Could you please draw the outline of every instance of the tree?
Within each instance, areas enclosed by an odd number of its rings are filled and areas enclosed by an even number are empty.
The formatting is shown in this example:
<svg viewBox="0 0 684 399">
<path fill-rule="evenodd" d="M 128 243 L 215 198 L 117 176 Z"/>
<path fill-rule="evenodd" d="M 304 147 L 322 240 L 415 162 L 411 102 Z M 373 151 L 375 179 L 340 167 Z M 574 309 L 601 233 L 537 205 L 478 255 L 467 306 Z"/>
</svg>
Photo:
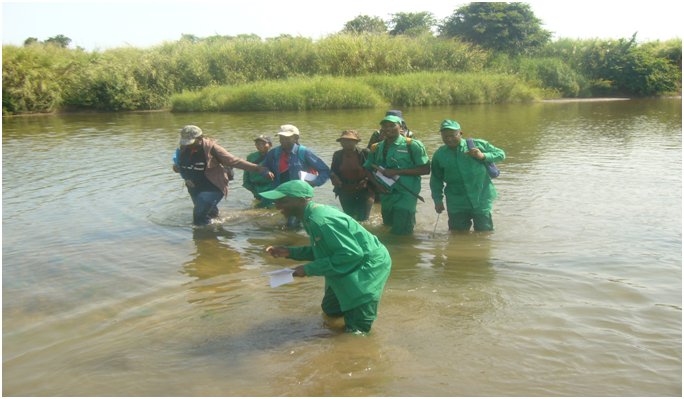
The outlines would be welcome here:
<svg viewBox="0 0 684 399">
<path fill-rule="evenodd" d="M 432 35 L 431 29 L 438 23 L 431 12 L 418 12 L 416 13 L 399 13 L 393 14 L 390 23 L 391 29 L 389 33 L 392 35 L 420 36 L 424 34 L 428 34 Z"/>
<path fill-rule="evenodd" d="M 505 52 L 513 55 L 533 53 L 544 46 L 551 39 L 551 33 L 541 28 L 541 20 L 536 18 L 529 5 L 525 3 L 483 2 L 475 2 L 459 8 L 450 16 L 446 18 L 439 27 L 440 35 L 446 37 L 456 37 L 492 50 Z"/>
<path fill-rule="evenodd" d="M 341 32 L 346 33 L 354 34 L 367 33 L 378 34 L 387 32 L 387 26 L 381 18 L 377 17 L 373 17 L 366 15 L 360 15 L 344 24 L 344 28 Z"/>
<path fill-rule="evenodd" d="M 30 37 L 25 40 L 23 45 L 26 47 L 27 46 L 29 46 L 38 43 L 38 39 L 34 37 Z"/>
<path fill-rule="evenodd" d="M 53 44 L 58 46 L 62 48 L 67 48 L 71 42 L 72 40 L 69 38 L 61 34 L 51 37 L 46 40 L 45 41 L 46 44 Z"/>
</svg>

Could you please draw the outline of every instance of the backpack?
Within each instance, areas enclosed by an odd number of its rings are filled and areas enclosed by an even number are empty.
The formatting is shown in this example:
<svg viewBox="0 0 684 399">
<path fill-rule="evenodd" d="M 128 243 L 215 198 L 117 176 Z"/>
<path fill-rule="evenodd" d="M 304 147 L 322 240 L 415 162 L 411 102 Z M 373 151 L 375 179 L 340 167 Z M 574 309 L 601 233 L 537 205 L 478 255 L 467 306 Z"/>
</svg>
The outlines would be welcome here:
<svg viewBox="0 0 684 399">
<path fill-rule="evenodd" d="M 500 172 L 499 170 L 494 163 L 490 162 L 485 162 L 485 166 L 487 170 L 487 172 L 490 177 L 491 178 L 495 178 L 499 176 Z M 469 151 L 477 147 L 476 146 L 473 139 L 471 138 L 466 138 L 466 142 Z"/>
</svg>

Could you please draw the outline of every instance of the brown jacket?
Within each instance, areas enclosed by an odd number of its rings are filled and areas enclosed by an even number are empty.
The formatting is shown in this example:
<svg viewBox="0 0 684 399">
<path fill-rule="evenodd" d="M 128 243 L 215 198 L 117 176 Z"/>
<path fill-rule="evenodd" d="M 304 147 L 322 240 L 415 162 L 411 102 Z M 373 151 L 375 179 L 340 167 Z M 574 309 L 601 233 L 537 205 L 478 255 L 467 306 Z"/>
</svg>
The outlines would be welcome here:
<svg viewBox="0 0 684 399">
<path fill-rule="evenodd" d="M 228 190 L 228 177 L 223 166 L 229 166 L 235 168 L 256 172 L 259 172 L 259 166 L 235 156 L 216 143 L 213 139 L 203 137 L 201 141 L 202 146 L 207 158 L 205 175 L 209 181 L 217 187 L 227 196 Z"/>
</svg>

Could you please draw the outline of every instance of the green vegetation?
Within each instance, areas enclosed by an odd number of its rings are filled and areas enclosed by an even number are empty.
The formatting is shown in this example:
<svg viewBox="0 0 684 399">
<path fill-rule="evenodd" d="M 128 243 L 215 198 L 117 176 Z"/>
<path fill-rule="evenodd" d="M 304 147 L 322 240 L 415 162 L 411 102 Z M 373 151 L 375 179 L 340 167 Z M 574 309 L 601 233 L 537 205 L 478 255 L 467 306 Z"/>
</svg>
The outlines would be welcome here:
<svg viewBox="0 0 684 399">
<path fill-rule="evenodd" d="M 492 103 L 532 101 L 543 96 L 542 91 L 526 85 L 512 76 L 475 73 L 460 74 L 447 72 L 420 72 L 412 74 L 385 76 L 376 75 L 364 77 L 330 77 L 296 78 L 280 81 L 263 81 L 235 86 L 210 87 L 192 92 L 185 92 L 171 97 L 172 111 L 182 112 L 197 111 L 225 111 L 339 109 L 379 107 L 391 104 L 402 106 L 429 105 L 442 105 L 458 103 Z"/>
<path fill-rule="evenodd" d="M 42 42 L 28 37 L 23 47 L 3 45 L 3 115 L 80 109 L 108 111 L 172 109 L 178 111 L 289 110 L 474 103 L 493 103 L 523 101 L 554 97 L 633 96 L 681 94 L 681 39 L 638 44 L 635 38 L 614 40 L 558 40 L 553 43 L 525 3 L 472 3 L 459 9 L 439 24 L 430 13 L 397 13 L 386 23 L 376 17 L 360 16 L 348 22 L 342 32 L 318 40 L 284 35 L 276 38 L 262 39 L 255 35 L 198 37 L 191 35 L 147 49 L 123 48 L 92 52 L 68 48 L 70 39 L 61 34 Z M 437 25 L 440 35 L 436 36 L 431 32 Z"/>
</svg>

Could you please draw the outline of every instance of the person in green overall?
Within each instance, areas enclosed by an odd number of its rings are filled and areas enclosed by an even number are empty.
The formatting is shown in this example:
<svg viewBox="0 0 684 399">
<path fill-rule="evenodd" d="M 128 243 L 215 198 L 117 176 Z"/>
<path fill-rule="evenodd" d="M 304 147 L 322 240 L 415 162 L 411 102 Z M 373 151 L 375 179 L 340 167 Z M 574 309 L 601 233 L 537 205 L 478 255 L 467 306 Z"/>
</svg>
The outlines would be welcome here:
<svg viewBox="0 0 684 399">
<path fill-rule="evenodd" d="M 243 187 L 252 193 L 256 201 L 255 208 L 271 208 L 273 205 L 272 201 L 266 199 L 260 196 L 259 193 L 270 190 L 272 187 L 272 180 L 258 173 L 247 171 L 243 172 Z M 257 151 L 249 154 L 246 158 L 246 160 L 255 164 L 259 164 L 264 160 L 266 155 L 272 146 L 272 141 L 268 136 L 260 135 L 254 139 L 255 146 Z"/>
<path fill-rule="evenodd" d="M 280 257 L 309 262 L 294 269 L 293 276 L 297 277 L 312 276 L 325 276 L 325 291 L 321 306 L 324 313 L 330 317 L 344 317 L 345 331 L 355 333 L 368 333 L 377 315 L 377 309 L 391 269 L 391 258 L 385 246 L 373 235 L 351 217 L 333 207 L 312 202 L 313 192 L 311 185 L 301 180 L 291 180 L 280 185 L 273 190 L 261 193 L 262 196 L 275 201 L 275 205 L 286 217 L 295 216 L 300 219 L 310 239 L 310 246 L 270 246 L 265 250 L 274 257 Z"/>
<path fill-rule="evenodd" d="M 430 187 L 433 200 L 435 204 L 435 211 L 439 214 L 445 210 L 443 197 L 446 196 L 449 230 L 458 231 L 469 231 L 474 224 L 474 231 L 494 231 L 491 213 L 493 201 L 497 197 L 497 193 L 485 166 L 485 162 L 497 163 L 505 159 L 505 152 L 482 139 L 472 139 L 476 147 L 469 150 L 466 141 L 462 136 L 461 126 L 457 121 L 447 119 L 441 123 L 440 132 L 444 145 L 437 149 L 433 155 L 431 169 Z"/>
<path fill-rule="evenodd" d="M 416 221 L 415 217 L 418 197 L 421 187 L 421 175 L 426 175 L 430 173 L 430 164 L 424 145 L 418 140 L 402 136 L 402 119 L 393 115 L 388 115 L 380 122 L 381 132 L 386 139 L 372 146 L 370 155 L 363 166 L 371 172 L 371 181 L 381 193 L 381 212 L 383 224 L 391 226 L 391 233 L 398 235 L 412 235 Z M 388 187 L 373 174 L 376 171 L 391 179 L 397 179 L 395 183 Z"/>
</svg>

